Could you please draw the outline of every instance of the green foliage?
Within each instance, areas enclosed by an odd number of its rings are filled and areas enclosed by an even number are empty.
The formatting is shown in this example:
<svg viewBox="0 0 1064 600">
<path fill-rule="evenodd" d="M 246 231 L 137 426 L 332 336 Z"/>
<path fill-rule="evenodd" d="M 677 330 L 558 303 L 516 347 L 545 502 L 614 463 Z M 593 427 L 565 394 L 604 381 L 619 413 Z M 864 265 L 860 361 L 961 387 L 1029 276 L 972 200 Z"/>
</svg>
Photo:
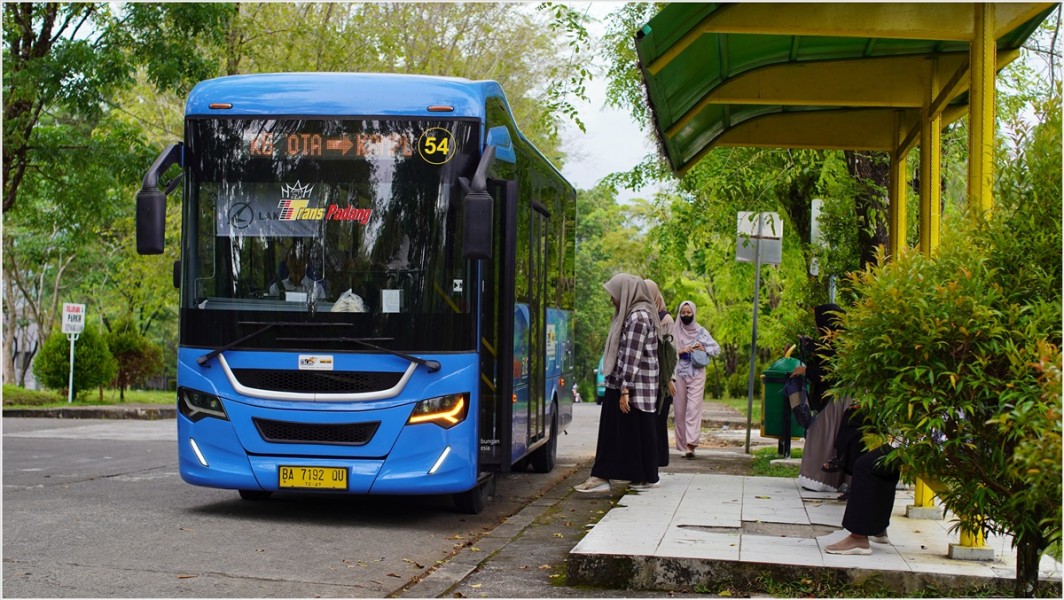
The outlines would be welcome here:
<svg viewBox="0 0 1064 600">
<path fill-rule="evenodd" d="M 74 345 L 74 363 L 73 392 L 75 396 L 85 391 L 104 385 L 113 379 L 117 370 L 117 364 L 109 349 L 105 338 L 96 327 L 90 324 L 86 326 Z M 57 331 L 48 338 L 34 361 L 34 375 L 41 384 L 51 389 L 68 390 L 70 367 L 70 343 L 66 335 Z"/>
<path fill-rule="evenodd" d="M 131 318 L 126 317 L 113 324 L 106 336 L 107 343 L 117 364 L 117 371 L 114 383 L 119 390 L 120 400 L 124 401 L 126 388 L 142 383 L 162 369 L 162 350 L 158 345 L 154 344 L 138 331 Z"/>
<path fill-rule="evenodd" d="M 1061 407 L 1059 374 L 1061 362 L 1061 158 L 1059 94 L 1041 125 L 1015 149 L 1014 165 L 1004 167 L 999 185 L 997 213 L 989 222 L 951 220 L 935 258 L 910 251 L 850 276 L 849 283 L 859 298 L 845 316 L 846 331 L 839 339 L 835 372 L 841 386 L 853 389 L 879 429 L 905 442 L 894 455 L 913 474 L 926 474 L 947 486 L 940 498 L 967 529 L 1012 533 L 1019 546 L 1041 550 L 1061 538 Z"/>
</svg>

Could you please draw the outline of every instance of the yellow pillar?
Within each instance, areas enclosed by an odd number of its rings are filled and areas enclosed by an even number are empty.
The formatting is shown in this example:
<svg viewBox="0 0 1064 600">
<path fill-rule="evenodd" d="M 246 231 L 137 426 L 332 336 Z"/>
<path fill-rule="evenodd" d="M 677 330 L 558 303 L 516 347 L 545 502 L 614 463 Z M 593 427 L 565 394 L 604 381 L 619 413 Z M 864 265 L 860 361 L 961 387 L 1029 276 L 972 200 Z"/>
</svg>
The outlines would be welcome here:
<svg viewBox="0 0 1064 600">
<path fill-rule="evenodd" d="M 992 191 L 995 112 L 996 39 L 994 35 L 995 23 L 995 5 L 990 3 L 975 3 L 974 8 L 974 37 L 970 48 L 971 62 L 969 169 L 968 189 L 969 193 L 969 209 L 973 219 L 981 220 L 986 217 L 993 207 Z M 962 528 L 960 532 L 960 547 L 985 550 L 985 541 L 981 530 L 971 531 Z"/>
<path fill-rule="evenodd" d="M 907 153 L 903 153 L 896 149 L 891 155 L 889 193 L 888 219 L 889 223 L 889 249 L 891 257 L 897 257 L 906 245 L 906 199 L 907 195 L 906 166 Z"/>
<path fill-rule="evenodd" d="M 974 11 L 974 36 L 970 50 L 971 61 L 969 162 L 968 175 L 968 204 L 973 219 L 982 219 L 993 207 L 992 192 L 995 108 L 994 87 L 996 60 L 996 40 L 994 34 L 995 8 L 993 3 L 977 3 L 973 5 Z"/>
<path fill-rule="evenodd" d="M 935 61 L 931 61 L 929 93 L 921 127 L 920 184 L 920 251 L 927 256 L 933 254 L 938 245 L 940 229 L 941 208 L 941 189 L 940 178 L 942 114 L 930 114 L 931 104 L 941 91 Z"/>
</svg>

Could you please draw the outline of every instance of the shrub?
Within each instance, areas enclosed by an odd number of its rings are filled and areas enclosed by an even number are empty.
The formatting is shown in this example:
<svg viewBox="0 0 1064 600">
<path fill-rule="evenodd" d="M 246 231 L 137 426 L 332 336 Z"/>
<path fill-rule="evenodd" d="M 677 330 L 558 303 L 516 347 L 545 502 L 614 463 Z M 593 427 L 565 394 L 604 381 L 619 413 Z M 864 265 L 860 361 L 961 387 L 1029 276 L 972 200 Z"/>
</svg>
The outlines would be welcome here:
<svg viewBox="0 0 1064 600">
<path fill-rule="evenodd" d="M 87 325 L 75 343 L 73 390 L 75 396 L 84 391 L 92 389 L 110 382 L 114 377 L 117 370 L 117 364 L 108 347 L 106 341 L 95 326 Z M 56 330 L 46 341 L 33 363 L 34 374 L 38 381 L 46 387 L 58 390 L 66 390 L 69 382 L 70 357 L 70 343 L 66 335 Z"/>
</svg>

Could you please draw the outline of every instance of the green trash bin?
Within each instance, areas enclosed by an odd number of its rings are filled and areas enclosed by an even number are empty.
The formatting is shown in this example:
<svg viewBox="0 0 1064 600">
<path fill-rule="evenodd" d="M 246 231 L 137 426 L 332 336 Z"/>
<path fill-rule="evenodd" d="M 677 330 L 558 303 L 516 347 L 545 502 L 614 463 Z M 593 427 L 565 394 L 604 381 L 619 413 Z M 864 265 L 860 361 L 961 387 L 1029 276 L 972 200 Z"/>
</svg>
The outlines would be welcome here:
<svg viewBox="0 0 1064 600">
<path fill-rule="evenodd" d="M 778 449 L 781 456 L 790 457 L 790 440 L 805 437 L 805 429 L 799 425 L 791 412 L 788 400 L 782 393 L 784 386 L 793 370 L 803 364 L 799 359 L 789 357 L 790 349 L 786 356 L 776 361 L 762 373 L 762 411 L 761 436 L 779 439 Z"/>
</svg>

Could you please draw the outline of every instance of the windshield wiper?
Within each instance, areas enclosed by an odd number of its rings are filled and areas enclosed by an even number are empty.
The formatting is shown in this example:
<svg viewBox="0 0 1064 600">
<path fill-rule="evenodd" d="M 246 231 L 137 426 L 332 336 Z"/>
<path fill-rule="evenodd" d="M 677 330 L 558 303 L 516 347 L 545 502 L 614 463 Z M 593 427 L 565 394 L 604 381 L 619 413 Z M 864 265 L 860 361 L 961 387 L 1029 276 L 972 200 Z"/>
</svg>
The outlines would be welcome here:
<svg viewBox="0 0 1064 600">
<path fill-rule="evenodd" d="M 200 366 L 206 366 L 209 361 L 223 352 L 238 346 L 250 340 L 275 327 L 297 326 L 302 327 L 332 327 L 351 326 L 347 323 L 318 323 L 296 322 L 241 322 L 237 325 L 262 325 L 262 327 L 243 337 L 215 349 L 197 358 L 196 361 Z"/>
<path fill-rule="evenodd" d="M 440 370 L 441 364 L 437 361 L 424 359 L 398 351 L 390 349 L 370 343 L 370 340 L 375 341 L 390 341 L 395 338 L 360 338 L 338 337 L 331 337 L 329 338 L 312 339 L 298 338 L 278 338 L 278 341 L 332 342 L 352 342 L 374 350 L 391 354 L 426 367 L 431 372 L 436 372 Z"/>
</svg>

